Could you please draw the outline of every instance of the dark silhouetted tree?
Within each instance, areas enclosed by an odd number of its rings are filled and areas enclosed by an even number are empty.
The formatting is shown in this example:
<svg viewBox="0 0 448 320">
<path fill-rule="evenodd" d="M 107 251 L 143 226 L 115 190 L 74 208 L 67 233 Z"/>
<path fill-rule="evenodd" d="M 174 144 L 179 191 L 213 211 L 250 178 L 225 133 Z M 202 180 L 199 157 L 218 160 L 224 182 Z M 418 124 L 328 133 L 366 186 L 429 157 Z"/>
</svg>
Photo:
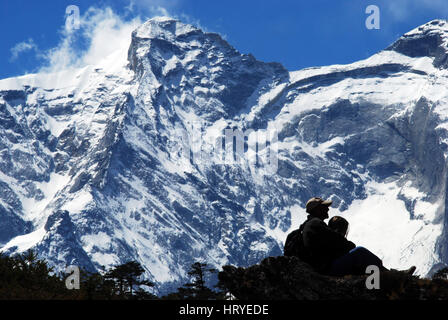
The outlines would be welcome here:
<svg viewBox="0 0 448 320">
<path fill-rule="evenodd" d="M 204 263 L 196 262 L 191 265 L 191 270 L 187 273 L 191 278 L 191 282 L 185 284 L 181 287 L 177 289 L 177 292 L 169 294 L 162 298 L 166 299 L 189 300 L 208 300 L 213 299 L 213 300 L 221 298 L 221 293 L 212 290 L 206 286 L 206 279 L 210 274 L 217 273 L 216 269 L 208 267 L 208 264 Z"/>
<path fill-rule="evenodd" d="M 128 295 L 132 297 L 134 292 L 134 286 L 140 287 L 144 285 L 150 287 L 154 286 L 154 283 L 146 280 L 141 280 L 140 278 L 144 272 L 143 268 L 138 262 L 134 261 L 130 261 L 121 265 L 119 265 L 108 271 L 105 275 L 105 279 L 109 279 L 114 281 L 117 283 L 118 291 L 119 295 Z M 139 291 L 139 295 L 142 296 L 142 291 Z"/>
</svg>

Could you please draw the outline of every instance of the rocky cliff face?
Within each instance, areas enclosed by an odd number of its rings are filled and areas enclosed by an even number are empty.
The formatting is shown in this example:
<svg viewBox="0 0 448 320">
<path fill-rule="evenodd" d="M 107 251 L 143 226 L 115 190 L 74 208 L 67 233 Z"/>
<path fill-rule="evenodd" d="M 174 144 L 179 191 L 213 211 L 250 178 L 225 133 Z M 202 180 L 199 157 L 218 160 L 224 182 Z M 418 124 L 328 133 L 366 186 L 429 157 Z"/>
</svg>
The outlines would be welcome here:
<svg viewBox="0 0 448 320">
<path fill-rule="evenodd" d="M 304 204 L 312 196 L 318 195 L 335 201 L 331 213 L 345 216 L 351 223 L 350 239 L 373 250 L 390 267 L 418 266 L 417 273 L 424 275 L 448 261 L 445 230 L 447 123 L 447 72 L 445 67 L 447 23 L 437 20 L 411 31 L 385 50 L 361 62 L 288 72 L 280 64 L 259 62 L 251 55 L 241 54 L 219 36 L 169 18 L 153 18 L 134 31 L 126 60 L 117 54 L 106 57 L 101 65 L 51 74 L 36 74 L 0 80 L 0 240 L 3 251 L 11 253 L 35 248 L 59 270 L 72 263 L 92 269 L 136 259 L 146 267 L 148 279 L 158 283 L 161 291 L 184 281 L 188 267 L 194 260 L 203 260 L 217 267 L 227 264 L 250 266 L 269 256 L 281 255 L 285 236 L 305 219 Z"/>
</svg>

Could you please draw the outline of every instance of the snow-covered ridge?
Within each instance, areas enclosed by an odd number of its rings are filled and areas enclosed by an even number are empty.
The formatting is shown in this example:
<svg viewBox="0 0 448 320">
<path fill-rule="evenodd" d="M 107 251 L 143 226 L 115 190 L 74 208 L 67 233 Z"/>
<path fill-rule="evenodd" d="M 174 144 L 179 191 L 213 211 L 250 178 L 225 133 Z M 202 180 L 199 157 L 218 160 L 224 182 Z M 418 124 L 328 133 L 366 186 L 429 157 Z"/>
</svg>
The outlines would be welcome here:
<svg viewBox="0 0 448 320">
<path fill-rule="evenodd" d="M 333 214 L 345 215 L 351 223 L 351 240 L 370 248 L 384 259 L 386 265 L 399 269 L 415 263 L 419 274 L 425 275 L 434 267 L 448 262 L 444 228 L 447 172 L 446 155 L 448 148 L 448 95 L 445 90 L 448 76 L 441 43 L 447 27 L 443 21 L 431 22 L 408 33 L 388 49 L 356 63 L 313 68 L 289 72 L 279 64 L 259 62 L 254 56 L 241 54 L 219 36 L 170 18 L 161 17 L 149 20 L 134 31 L 126 59 L 122 50 L 104 59 L 100 65 L 48 74 L 37 74 L 0 80 L 0 241 L 3 251 L 12 253 L 34 248 L 60 270 L 67 264 L 77 264 L 93 269 L 135 259 L 145 265 L 148 278 L 159 283 L 161 292 L 184 280 L 186 269 L 194 260 L 203 260 L 218 268 L 225 264 L 250 265 L 269 255 L 280 255 L 287 234 L 305 219 L 304 205 L 310 197 L 317 195 L 334 200 Z M 183 156 L 179 132 L 190 138 L 204 137 L 209 142 L 227 128 L 278 131 L 278 170 L 273 174 L 261 167 L 256 175 L 247 165 L 224 164 L 214 160 L 196 162 Z"/>
<path fill-rule="evenodd" d="M 448 24 L 447 20 L 435 19 L 404 34 L 403 37 L 407 37 L 417 35 L 426 35 L 432 33 L 436 33 L 444 35 L 448 35 Z"/>
<path fill-rule="evenodd" d="M 448 69 L 448 24 L 446 20 L 433 20 L 405 34 L 390 46 L 386 49 L 395 51 L 411 57 L 433 57 L 434 59 L 433 63 L 435 67 L 443 69 Z"/>
<path fill-rule="evenodd" d="M 199 29 L 191 25 L 185 24 L 177 20 L 167 17 L 157 17 L 149 20 L 140 26 L 133 32 L 133 36 L 140 38 L 146 38 L 161 39 L 169 41 L 173 41 L 178 37 L 193 32 L 198 32 L 203 33 Z"/>
</svg>

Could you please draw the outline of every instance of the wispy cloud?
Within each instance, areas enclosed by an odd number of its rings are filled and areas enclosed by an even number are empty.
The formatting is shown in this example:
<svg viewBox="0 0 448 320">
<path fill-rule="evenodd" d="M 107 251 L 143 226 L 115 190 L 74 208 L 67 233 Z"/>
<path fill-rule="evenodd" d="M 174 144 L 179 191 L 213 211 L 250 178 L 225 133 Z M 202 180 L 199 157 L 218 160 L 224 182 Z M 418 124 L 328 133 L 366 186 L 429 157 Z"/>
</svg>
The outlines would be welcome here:
<svg viewBox="0 0 448 320">
<path fill-rule="evenodd" d="M 169 16 L 197 26 L 203 28 L 198 21 L 184 14 L 173 14 L 169 11 L 174 10 L 181 0 L 130 0 L 128 5 L 119 15 L 109 7 L 101 8 L 91 7 L 80 13 L 76 29 L 70 24 L 64 24 L 59 31 L 60 37 L 58 45 L 53 48 L 40 51 L 32 39 L 18 44 L 11 49 L 12 59 L 16 59 L 23 52 L 29 50 L 35 50 L 37 59 L 44 62 L 36 68 L 37 72 L 53 72 L 67 69 L 83 67 L 87 65 L 96 65 L 109 55 L 119 53 L 120 61 L 126 61 L 128 49 L 130 44 L 132 31 L 140 25 L 147 19 L 157 16 Z"/>
<path fill-rule="evenodd" d="M 79 24 L 79 28 L 75 29 L 64 26 L 61 30 L 61 39 L 58 45 L 42 54 L 45 61 L 44 66 L 38 71 L 45 72 L 51 72 L 59 70 L 96 64 L 109 55 L 120 49 L 124 59 L 129 46 L 132 32 L 141 22 L 140 18 L 136 17 L 130 20 L 126 20 L 118 15 L 109 8 L 97 9 L 99 8 L 89 8 L 85 13 L 80 15 Z"/>
<path fill-rule="evenodd" d="M 185 23 L 193 25 L 207 32 L 212 32 L 201 24 L 199 20 L 189 15 L 179 11 L 179 9 L 183 1 L 181 0 L 130 0 L 128 7 L 125 9 L 130 13 L 135 14 L 137 13 L 145 17 L 162 16 L 166 16 L 177 19 Z"/>
<path fill-rule="evenodd" d="M 28 40 L 18 43 L 13 47 L 10 49 L 11 53 L 10 61 L 16 61 L 20 54 L 21 54 L 27 51 L 33 50 L 37 51 L 37 47 L 32 38 L 29 38 Z"/>
</svg>

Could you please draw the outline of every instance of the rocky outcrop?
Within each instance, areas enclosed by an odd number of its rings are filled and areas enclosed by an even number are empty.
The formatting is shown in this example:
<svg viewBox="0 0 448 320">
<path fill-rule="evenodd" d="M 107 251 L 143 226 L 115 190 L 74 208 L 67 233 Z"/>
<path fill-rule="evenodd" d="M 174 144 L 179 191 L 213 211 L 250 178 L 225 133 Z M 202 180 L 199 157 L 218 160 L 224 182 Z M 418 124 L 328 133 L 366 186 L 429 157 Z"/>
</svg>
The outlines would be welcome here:
<svg viewBox="0 0 448 320">
<path fill-rule="evenodd" d="M 394 270 L 380 273 L 379 289 L 367 289 L 366 280 L 371 275 L 336 277 L 327 276 L 315 272 L 309 265 L 294 257 L 277 256 L 266 258 L 258 264 L 245 268 L 226 265 L 218 276 L 221 285 L 228 289 L 232 295 L 241 300 L 339 300 L 374 300 L 419 299 L 431 300 L 436 299 L 443 300 L 448 298 L 448 281 L 444 279 L 421 279 L 415 276 L 411 276 L 403 272 Z"/>
</svg>

